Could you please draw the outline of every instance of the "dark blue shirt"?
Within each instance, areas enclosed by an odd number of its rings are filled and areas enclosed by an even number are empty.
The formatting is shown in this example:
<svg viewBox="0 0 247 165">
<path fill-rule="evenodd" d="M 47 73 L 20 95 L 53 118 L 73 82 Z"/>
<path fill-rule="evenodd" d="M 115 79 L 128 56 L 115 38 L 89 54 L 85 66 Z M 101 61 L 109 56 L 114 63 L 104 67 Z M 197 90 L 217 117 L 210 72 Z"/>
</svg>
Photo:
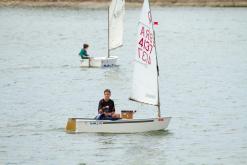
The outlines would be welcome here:
<svg viewBox="0 0 247 165">
<path fill-rule="evenodd" d="M 115 108 L 114 101 L 110 99 L 106 102 L 104 99 L 102 99 L 99 101 L 98 110 L 101 109 L 104 111 L 102 112 L 108 112 L 106 113 L 111 112 L 115 112 Z"/>
</svg>

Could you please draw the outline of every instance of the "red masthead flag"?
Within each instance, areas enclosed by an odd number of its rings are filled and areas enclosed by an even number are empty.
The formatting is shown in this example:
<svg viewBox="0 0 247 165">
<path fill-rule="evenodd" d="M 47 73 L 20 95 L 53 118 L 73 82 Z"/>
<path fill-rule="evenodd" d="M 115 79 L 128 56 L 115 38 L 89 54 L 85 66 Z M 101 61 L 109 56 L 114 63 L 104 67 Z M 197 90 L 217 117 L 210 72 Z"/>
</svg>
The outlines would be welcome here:
<svg viewBox="0 0 247 165">
<path fill-rule="evenodd" d="M 158 25 L 158 21 L 154 21 L 154 25 L 158 26 L 156 25 Z"/>
</svg>

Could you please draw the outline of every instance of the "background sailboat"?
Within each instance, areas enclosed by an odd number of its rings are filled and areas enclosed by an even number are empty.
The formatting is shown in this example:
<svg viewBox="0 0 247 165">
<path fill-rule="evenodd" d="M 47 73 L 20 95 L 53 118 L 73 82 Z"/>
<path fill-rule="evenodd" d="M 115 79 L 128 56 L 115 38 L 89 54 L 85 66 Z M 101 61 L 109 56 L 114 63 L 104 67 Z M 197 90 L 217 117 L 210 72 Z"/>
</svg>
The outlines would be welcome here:
<svg viewBox="0 0 247 165">
<path fill-rule="evenodd" d="M 171 117 L 161 117 L 160 109 L 159 86 L 158 76 L 159 76 L 158 62 L 156 50 L 155 37 L 151 12 L 148 0 L 144 0 L 144 2 L 138 26 L 137 40 L 136 42 L 137 46 L 136 48 L 134 68 L 133 77 L 133 82 L 132 93 L 130 99 L 131 100 L 144 104 L 149 104 L 157 107 L 158 113 L 157 118 L 141 119 L 133 119 L 126 117 L 128 119 L 123 119 L 114 121 L 108 120 L 100 120 L 81 118 L 69 118 L 66 129 L 67 132 L 95 132 L 118 133 L 127 133 L 144 132 L 151 131 L 162 130 L 167 128 L 170 121 Z M 122 119 L 123 118 L 129 115 L 122 115 Z"/>
<path fill-rule="evenodd" d="M 108 51 L 107 56 L 101 57 L 94 57 L 90 60 L 86 59 L 82 59 L 81 62 L 81 67 L 105 67 L 112 66 L 116 65 L 118 57 L 116 56 L 111 56 L 110 54 L 111 50 L 115 49 L 122 46 L 123 44 L 123 22 L 125 11 L 125 0 L 112 0 L 112 1 L 108 9 Z"/>
</svg>

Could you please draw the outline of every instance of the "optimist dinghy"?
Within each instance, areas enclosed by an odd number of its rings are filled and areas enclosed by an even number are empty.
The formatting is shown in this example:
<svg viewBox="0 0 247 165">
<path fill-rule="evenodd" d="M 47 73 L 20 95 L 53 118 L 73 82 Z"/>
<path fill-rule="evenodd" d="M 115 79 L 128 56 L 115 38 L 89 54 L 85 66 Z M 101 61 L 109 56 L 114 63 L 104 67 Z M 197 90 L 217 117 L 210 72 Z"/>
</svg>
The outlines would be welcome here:
<svg viewBox="0 0 247 165">
<path fill-rule="evenodd" d="M 103 67 L 116 66 L 117 64 L 118 57 L 116 56 L 111 56 L 110 54 L 111 50 L 116 49 L 122 46 L 123 44 L 123 21 L 125 10 L 125 0 L 112 0 L 112 1 L 108 9 L 108 54 L 107 56 L 99 57 L 93 57 L 89 59 L 81 59 L 81 63 L 80 66 L 83 67 Z"/>
<path fill-rule="evenodd" d="M 150 131 L 163 130 L 167 128 L 170 121 L 171 117 L 161 117 L 160 108 L 159 85 L 159 73 L 156 49 L 155 38 L 153 27 L 153 22 L 148 0 L 144 0 L 144 3 L 142 8 L 141 17 L 139 21 L 138 28 L 137 38 L 136 45 L 137 43 L 135 58 L 134 67 L 132 88 L 132 92 L 130 100 L 138 102 L 142 104 L 149 104 L 157 107 L 158 115 L 157 113 L 157 118 L 141 119 L 133 119 L 133 111 L 122 111 L 121 116 L 122 119 L 113 121 L 109 120 L 98 120 L 87 118 L 69 118 L 66 127 L 66 131 L 70 133 L 85 132 L 92 132 L 115 133 L 127 133 L 146 132 Z"/>
</svg>

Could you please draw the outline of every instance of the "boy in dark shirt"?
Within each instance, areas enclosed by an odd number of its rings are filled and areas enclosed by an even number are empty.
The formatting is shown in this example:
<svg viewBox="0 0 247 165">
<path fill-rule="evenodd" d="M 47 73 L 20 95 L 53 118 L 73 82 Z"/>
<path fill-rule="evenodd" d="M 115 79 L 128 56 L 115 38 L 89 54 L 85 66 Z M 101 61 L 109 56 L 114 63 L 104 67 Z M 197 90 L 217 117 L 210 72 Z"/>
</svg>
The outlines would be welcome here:
<svg viewBox="0 0 247 165">
<path fill-rule="evenodd" d="M 104 114 L 103 116 L 107 119 L 116 119 L 120 118 L 120 114 L 116 114 L 115 112 L 115 108 L 114 101 L 110 99 L 111 93 L 112 92 L 108 89 L 107 89 L 105 90 L 104 91 L 104 98 L 99 101 L 98 109 L 98 113 L 100 114 Z"/>
</svg>

